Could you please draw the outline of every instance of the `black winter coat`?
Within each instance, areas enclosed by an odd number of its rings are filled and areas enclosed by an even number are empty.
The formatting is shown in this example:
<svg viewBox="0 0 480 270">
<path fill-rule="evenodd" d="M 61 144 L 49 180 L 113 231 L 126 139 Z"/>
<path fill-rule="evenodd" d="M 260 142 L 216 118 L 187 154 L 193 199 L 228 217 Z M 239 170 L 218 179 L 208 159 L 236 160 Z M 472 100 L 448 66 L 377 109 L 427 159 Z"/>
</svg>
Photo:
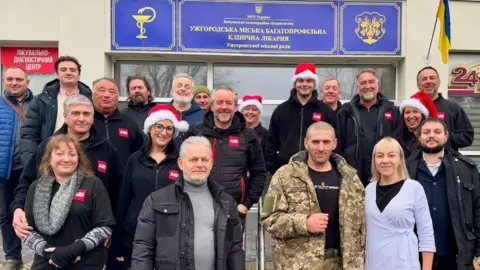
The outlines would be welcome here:
<svg viewBox="0 0 480 270">
<path fill-rule="evenodd" d="M 369 183 L 371 175 L 371 167 L 372 153 L 367 153 L 368 146 L 364 145 L 362 139 L 363 130 L 358 107 L 359 101 L 359 96 L 357 93 L 350 102 L 343 104 L 342 108 L 337 113 L 336 127 L 337 147 L 335 151 L 341 155 L 346 159 L 347 163 L 356 169 L 361 180 L 365 187 Z M 375 144 L 384 137 L 389 136 L 396 130 L 402 121 L 399 110 L 394 104 L 381 94 L 379 92 L 377 96 L 379 107 L 378 116 L 376 125 L 377 129 L 375 134 L 374 143 Z"/>
<path fill-rule="evenodd" d="M 260 122 L 254 129 L 261 144 L 263 151 L 265 157 L 265 148 L 266 142 L 268 135 L 268 131 L 265 127 L 264 128 Z"/>
<path fill-rule="evenodd" d="M 47 83 L 44 87 L 43 92 L 34 97 L 30 104 L 29 110 L 26 113 L 26 118 L 22 127 L 21 126 L 20 149 L 22 162 L 25 167 L 30 158 L 35 152 L 39 144 L 51 136 L 55 131 L 55 127 L 57 115 L 57 97 L 60 91 L 60 84 L 58 78 Z M 78 86 L 80 94 L 92 99 L 92 91 L 87 85 L 79 81 Z"/>
<path fill-rule="evenodd" d="M 474 270 L 473 263 L 474 257 L 480 257 L 480 178 L 478 170 L 473 160 L 454 151 L 447 148 L 444 155 L 441 159 L 447 173 L 446 178 L 446 187 L 451 220 L 458 250 L 458 270 Z M 407 161 L 407 167 L 411 178 L 416 179 L 419 162 L 422 158 L 422 151 L 419 150 L 412 154 Z"/>
<path fill-rule="evenodd" d="M 135 122 L 129 117 L 121 113 L 116 109 L 111 115 L 106 118 L 101 114 L 95 111 L 94 118 L 94 125 L 97 131 L 109 140 L 118 150 L 122 163 L 125 165 L 130 156 L 141 148 L 144 142 L 144 135 Z"/>
<path fill-rule="evenodd" d="M 181 175 L 175 183 L 153 193 L 146 199 L 139 216 L 133 247 L 132 262 L 132 269 L 153 269 L 172 270 L 176 269 L 187 270 L 195 270 L 194 261 L 194 222 L 193 209 L 188 194 L 183 191 L 183 179 Z M 243 243 L 241 224 L 238 213 L 235 200 L 210 178 L 208 185 L 214 199 L 215 227 L 215 270 L 245 270 L 245 254 L 242 247 Z"/>
<path fill-rule="evenodd" d="M 144 122 L 147 117 L 148 113 L 156 104 L 152 102 L 149 103 L 145 105 L 134 105 L 132 101 L 130 99 L 128 102 L 128 107 L 121 110 L 121 112 L 131 118 L 137 125 L 140 130 L 143 131 L 144 127 Z"/>
<path fill-rule="evenodd" d="M 232 124 L 227 130 L 221 130 L 215 127 L 214 120 L 214 114 L 211 110 L 206 113 L 202 124 L 191 127 L 187 133 L 186 138 L 193 135 L 207 137 L 212 145 L 214 164 L 210 176 L 212 179 L 225 188 L 225 191 L 234 197 L 238 204 L 244 204 L 248 209 L 257 202 L 262 194 L 266 178 L 265 162 L 261 145 L 254 130 L 246 128 L 245 119 L 241 113 L 237 112 L 235 113 Z M 247 171 L 249 175 L 247 178 Z"/>
<path fill-rule="evenodd" d="M 113 238 L 113 247 L 116 257 L 122 257 L 126 256 L 125 252 L 132 249 L 133 242 L 139 213 L 146 198 L 153 192 L 167 186 L 177 179 L 181 173 L 177 163 L 178 156 L 173 139 L 166 148 L 166 157 L 162 162 L 158 163 L 150 156 L 145 144 L 140 150 L 131 155 L 127 162 L 123 180 L 121 184 L 116 212 L 116 220 L 117 228 L 114 233 Z"/>
<path fill-rule="evenodd" d="M 122 164 L 118 152 L 114 146 L 101 135 L 97 133 L 93 125 L 90 131 L 90 136 L 86 139 L 80 142 L 83 150 L 91 164 L 94 175 L 102 181 L 108 192 L 112 208 L 115 207 L 121 180 L 123 176 Z M 49 140 L 44 140 L 38 147 L 35 153 L 28 162 L 24 169 L 15 192 L 15 199 L 12 205 L 12 212 L 18 208 L 24 208 L 27 193 L 31 184 L 40 177 L 38 170 Z M 67 126 L 65 123 L 54 135 L 67 134 Z"/>
<path fill-rule="evenodd" d="M 445 99 L 440 92 L 439 97 L 436 99 L 434 101 L 438 111 L 439 118 L 445 121 L 449 132 L 448 142 L 453 150 L 458 151 L 459 148 L 467 147 L 472 145 L 474 138 L 474 130 L 470 121 L 467 115 L 460 105 L 455 102 Z"/>
<path fill-rule="evenodd" d="M 298 152 L 304 150 L 304 139 L 308 128 L 311 124 L 319 121 L 323 121 L 329 123 L 335 128 L 335 112 L 327 105 L 319 100 L 317 90 L 313 91 L 311 99 L 303 106 L 297 98 L 297 89 L 292 89 L 289 99 L 278 106 L 275 109 L 271 117 L 269 128 L 269 132 L 266 144 L 266 151 L 265 160 L 268 171 L 273 175 L 278 168 L 288 163 L 290 158 Z"/>
</svg>

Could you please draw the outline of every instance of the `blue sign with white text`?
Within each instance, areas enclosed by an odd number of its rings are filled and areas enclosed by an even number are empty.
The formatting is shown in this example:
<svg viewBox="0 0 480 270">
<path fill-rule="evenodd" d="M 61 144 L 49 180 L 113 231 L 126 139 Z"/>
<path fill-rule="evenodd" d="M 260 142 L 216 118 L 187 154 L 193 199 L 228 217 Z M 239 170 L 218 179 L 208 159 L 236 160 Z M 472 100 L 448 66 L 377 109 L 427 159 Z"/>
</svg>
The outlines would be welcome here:
<svg viewBox="0 0 480 270">
<path fill-rule="evenodd" d="M 392 2 L 327 1 L 323 2 L 303 1 L 266 1 L 244 0 L 112 0 L 112 39 L 111 50 L 116 51 L 164 51 L 190 53 L 206 53 L 262 54 L 283 55 L 401 55 L 402 17 L 402 2 Z"/>
<path fill-rule="evenodd" d="M 340 14 L 340 44 L 339 53 L 349 55 L 356 54 L 367 55 L 365 54 L 401 55 L 401 3 L 373 3 L 351 2 L 339 2 Z"/>
<path fill-rule="evenodd" d="M 309 3 L 287 2 L 280 3 L 256 2 L 210 1 L 184 0 L 179 3 L 179 51 L 198 52 L 225 52 L 299 54 L 336 54 L 337 50 L 337 7 L 334 2 Z M 206 14 L 201 17 L 197 14 Z"/>
<path fill-rule="evenodd" d="M 176 4 L 174 0 L 112 0 L 112 34 L 112 50 L 130 50 L 171 51 L 175 51 L 175 26 Z"/>
</svg>

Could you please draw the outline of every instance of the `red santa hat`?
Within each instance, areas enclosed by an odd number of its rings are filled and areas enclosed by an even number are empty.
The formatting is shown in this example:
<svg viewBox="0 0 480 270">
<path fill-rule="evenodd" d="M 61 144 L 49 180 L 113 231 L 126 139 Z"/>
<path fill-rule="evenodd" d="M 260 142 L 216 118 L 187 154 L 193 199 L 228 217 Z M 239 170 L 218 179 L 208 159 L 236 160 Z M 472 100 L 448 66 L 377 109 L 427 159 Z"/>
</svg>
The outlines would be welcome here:
<svg viewBox="0 0 480 270">
<path fill-rule="evenodd" d="M 400 105 L 400 112 L 403 113 L 404 109 L 407 107 L 412 107 L 416 108 L 426 117 L 438 117 L 438 112 L 436 107 L 433 101 L 427 93 L 423 92 L 418 92 L 412 96 L 408 99 L 404 100 Z"/>
<path fill-rule="evenodd" d="M 146 119 L 144 122 L 144 133 L 147 134 L 152 126 L 159 121 L 164 120 L 171 120 L 176 130 L 176 134 L 179 132 L 185 132 L 189 129 L 189 124 L 185 121 L 183 121 L 177 111 L 171 106 L 167 104 L 160 104 L 155 106 L 150 110 Z"/>
<path fill-rule="evenodd" d="M 256 95 L 247 95 L 242 98 L 242 101 L 239 107 L 239 111 L 242 112 L 245 107 L 250 105 L 254 105 L 260 112 L 261 115 L 263 111 L 262 99 L 263 100 L 262 96 Z"/>
<path fill-rule="evenodd" d="M 313 79 L 315 82 L 315 88 L 317 88 L 319 84 L 319 80 L 317 75 L 316 73 L 316 69 L 315 64 L 311 63 L 301 63 L 297 65 L 292 81 L 294 85 L 298 78 L 310 79 Z"/>
</svg>

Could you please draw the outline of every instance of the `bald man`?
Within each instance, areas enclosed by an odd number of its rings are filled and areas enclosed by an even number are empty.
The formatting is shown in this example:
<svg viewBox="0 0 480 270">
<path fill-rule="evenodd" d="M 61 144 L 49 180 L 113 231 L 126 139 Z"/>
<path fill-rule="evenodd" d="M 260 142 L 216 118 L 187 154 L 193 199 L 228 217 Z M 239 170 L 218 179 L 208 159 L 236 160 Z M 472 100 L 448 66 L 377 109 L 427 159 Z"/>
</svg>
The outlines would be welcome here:
<svg viewBox="0 0 480 270">
<path fill-rule="evenodd" d="M 340 155 L 333 153 L 337 143 L 333 127 L 325 122 L 316 122 L 308 128 L 304 142 L 305 150 L 294 155 L 289 163 L 281 167 L 274 175 L 264 201 L 261 221 L 265 228 L 272 236 L 272 245 L 274 265 L 274 269 L 363 269 L 364 261 L 364 250 L 363 246 L 365 233 L 364 226 L 363 185 L 355 171 Z M 341 235 L 346 236 L 341 240 Z"/>
</svg>

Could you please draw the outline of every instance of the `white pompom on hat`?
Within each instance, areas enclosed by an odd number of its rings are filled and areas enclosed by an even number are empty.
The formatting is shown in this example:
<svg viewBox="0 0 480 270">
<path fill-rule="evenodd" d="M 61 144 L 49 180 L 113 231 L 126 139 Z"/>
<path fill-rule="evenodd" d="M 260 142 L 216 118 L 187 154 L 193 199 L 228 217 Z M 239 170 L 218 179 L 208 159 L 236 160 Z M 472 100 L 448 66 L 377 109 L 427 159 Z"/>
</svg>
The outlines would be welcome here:
<svg viewBox="0 0 480 270">
<path fill-rule="evenodd" d="M 247 95 L 242 98 L 242 101 L 239 107 L 239 111 L 242 112 L 245 107 L 251 105 L 255 106 L 260 112 L 261 115 L 263 113 L 263 109 L 262 100 L 263 100 L 262 96 L 256 95 Z"/>
<path fill-rule="evenodd" d="M 152 126 L 159 121 L 166 120 L 171 120 L 176 130 L 180 132 L 185 132 L 189 129 L 189 124 L 185 121 L 183 121 L 177 111 L 171 106 L 167 104 L 160 104 L 155 106 L 150 110 L 146 119 L 144 123 L 144 134 L 148 134 Z"/>
<path fill-rule="evenodd" d="M 319 81 L 318 77 L 316 73 L 316 69 L 315 64 L 311 63 L 301 63 L 297 65 L 292 81 L 295 87 L 295 83 L 298 79 L 302 78 L 307 79 L 313 79 L 315 82 L 315 90 L 319 85 Z"/>
</svg>

